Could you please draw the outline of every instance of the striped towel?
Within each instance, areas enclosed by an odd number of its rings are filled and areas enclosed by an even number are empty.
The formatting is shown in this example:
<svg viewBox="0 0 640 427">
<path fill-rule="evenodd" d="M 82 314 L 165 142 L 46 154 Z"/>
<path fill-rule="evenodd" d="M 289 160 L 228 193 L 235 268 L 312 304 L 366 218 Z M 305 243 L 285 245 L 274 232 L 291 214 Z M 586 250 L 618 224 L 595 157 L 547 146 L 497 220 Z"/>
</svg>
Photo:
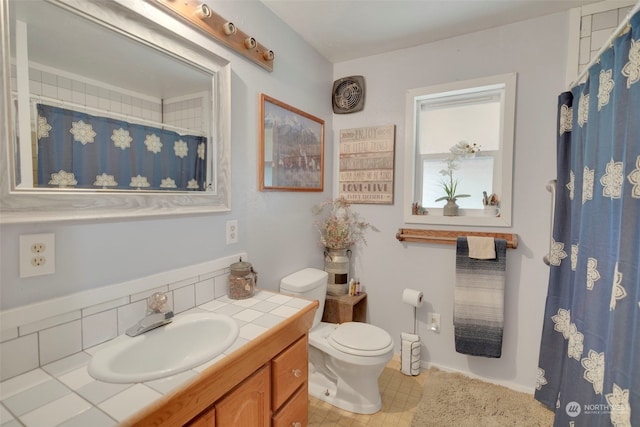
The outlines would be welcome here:
<svg viewBox="0 0 640 427">
<path fill-rule="evenodd" d="M 504 297 L 506 254 L 506 239 L 495 239 L 496 253 L 496 259 L 482 260 L 469 258 L 468 244 L 466 237 L 457 237 L 456 267 L 456 283 L 454 293 L 454 326 L 456 351 L 465 354 L 497 358 L 501 357 L 504 316 Z"/>
</svg>

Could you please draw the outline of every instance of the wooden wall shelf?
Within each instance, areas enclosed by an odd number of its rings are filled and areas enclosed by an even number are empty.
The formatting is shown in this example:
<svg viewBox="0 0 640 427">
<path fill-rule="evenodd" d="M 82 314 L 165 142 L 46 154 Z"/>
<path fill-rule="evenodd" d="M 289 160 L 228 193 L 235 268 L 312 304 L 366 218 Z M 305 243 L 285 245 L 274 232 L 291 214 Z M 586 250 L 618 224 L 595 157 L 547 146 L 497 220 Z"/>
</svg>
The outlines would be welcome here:
<svg viewBox="0 0 640 427">
<path fill-rule="evenodd" d="M 507 248 L 513 249 L 517 248 L 518 242 L 517 234 L 507 233 L 482 232 L 466 231 L 444 230 L 413 229 L 401 228 L 396 235 L 397 240 L 401 241 L 427 243 L 452 244 L 456 244 L 457 236 L 475 236 L 499 238 L 507 240 Z"/>
<path fill-rule="evenodd" d="M 273 71 L 274 55 L 273 51 L 260 44 L 250 35 L 242 31 L 229 21 L 212 11 L 205 3 L 200 0 L 156 0 L 155 4 L 161 5 L 165 7 L 176 15 L 247 58 L 269 71 Z M 228 28 L 235 27 L 233 32 L 226 33 L 225 26 Z M 202 9 L 203 3 L 208 16 L 203 16 Z"/>
</svg>

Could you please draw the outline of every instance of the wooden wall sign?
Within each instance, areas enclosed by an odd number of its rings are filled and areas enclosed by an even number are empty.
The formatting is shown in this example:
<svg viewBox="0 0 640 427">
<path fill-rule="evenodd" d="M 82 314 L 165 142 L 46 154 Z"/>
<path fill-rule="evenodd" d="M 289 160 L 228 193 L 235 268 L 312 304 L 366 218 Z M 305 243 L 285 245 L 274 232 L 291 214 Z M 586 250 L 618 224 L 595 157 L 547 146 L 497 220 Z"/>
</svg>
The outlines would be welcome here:
<svg viewBox="0 0 640 427">
<path fill-rule="evenodd" d="M 339 196 L 343 197 L 352 203 L 361 204 L 393 204 L 394 178 L 395 130 L 395 125 L 379 126 L 340 130 L 340 137 L 339 148 L 340 152 L 339 167 Z"/>
</svg>

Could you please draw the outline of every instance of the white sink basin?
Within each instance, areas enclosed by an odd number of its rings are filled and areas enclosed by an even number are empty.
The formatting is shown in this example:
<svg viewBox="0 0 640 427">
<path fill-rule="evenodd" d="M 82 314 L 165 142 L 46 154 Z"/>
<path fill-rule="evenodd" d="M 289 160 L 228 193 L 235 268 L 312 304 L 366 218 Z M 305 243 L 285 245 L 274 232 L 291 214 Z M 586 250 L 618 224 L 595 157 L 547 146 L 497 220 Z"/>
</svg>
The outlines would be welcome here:
<svg viewBox="0 0 640 427">
<path fill-rule="evenodd" d="M 88 371 L 91 376 L 98 380 L 114 383 L 128 383 L 148 381 L 173 375 L 203 364 L 225 351 L 237 338 L 239 329 L 235 321 L 228 316 L 211 313 L 197 313 L 176 316 L 172 323 L 131 338 L 125 334 L 114 339 L 110 344 L 96 352 L 89 363 Z"/>
</svg>

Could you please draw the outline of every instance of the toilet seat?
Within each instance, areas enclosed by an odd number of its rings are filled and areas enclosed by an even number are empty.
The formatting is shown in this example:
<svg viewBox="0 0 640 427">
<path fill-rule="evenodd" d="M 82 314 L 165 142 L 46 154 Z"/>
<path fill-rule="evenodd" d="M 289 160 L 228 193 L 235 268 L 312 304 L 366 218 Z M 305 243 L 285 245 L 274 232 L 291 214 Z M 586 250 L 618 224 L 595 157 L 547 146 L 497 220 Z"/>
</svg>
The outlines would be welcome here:
<svg viewBox="0 0 640 427">
<path fill-rule="evenodd" d="M 334 348 L 345 353 L 358 356 L 378 356 L 387 353 L 393 345 L 393 341 L 388 333 L 384 330 L 376 326 L 364 323 L 356 322 L 348 322 L 340 325 L 327 337 L 327 342 Z"/>
</svg>

